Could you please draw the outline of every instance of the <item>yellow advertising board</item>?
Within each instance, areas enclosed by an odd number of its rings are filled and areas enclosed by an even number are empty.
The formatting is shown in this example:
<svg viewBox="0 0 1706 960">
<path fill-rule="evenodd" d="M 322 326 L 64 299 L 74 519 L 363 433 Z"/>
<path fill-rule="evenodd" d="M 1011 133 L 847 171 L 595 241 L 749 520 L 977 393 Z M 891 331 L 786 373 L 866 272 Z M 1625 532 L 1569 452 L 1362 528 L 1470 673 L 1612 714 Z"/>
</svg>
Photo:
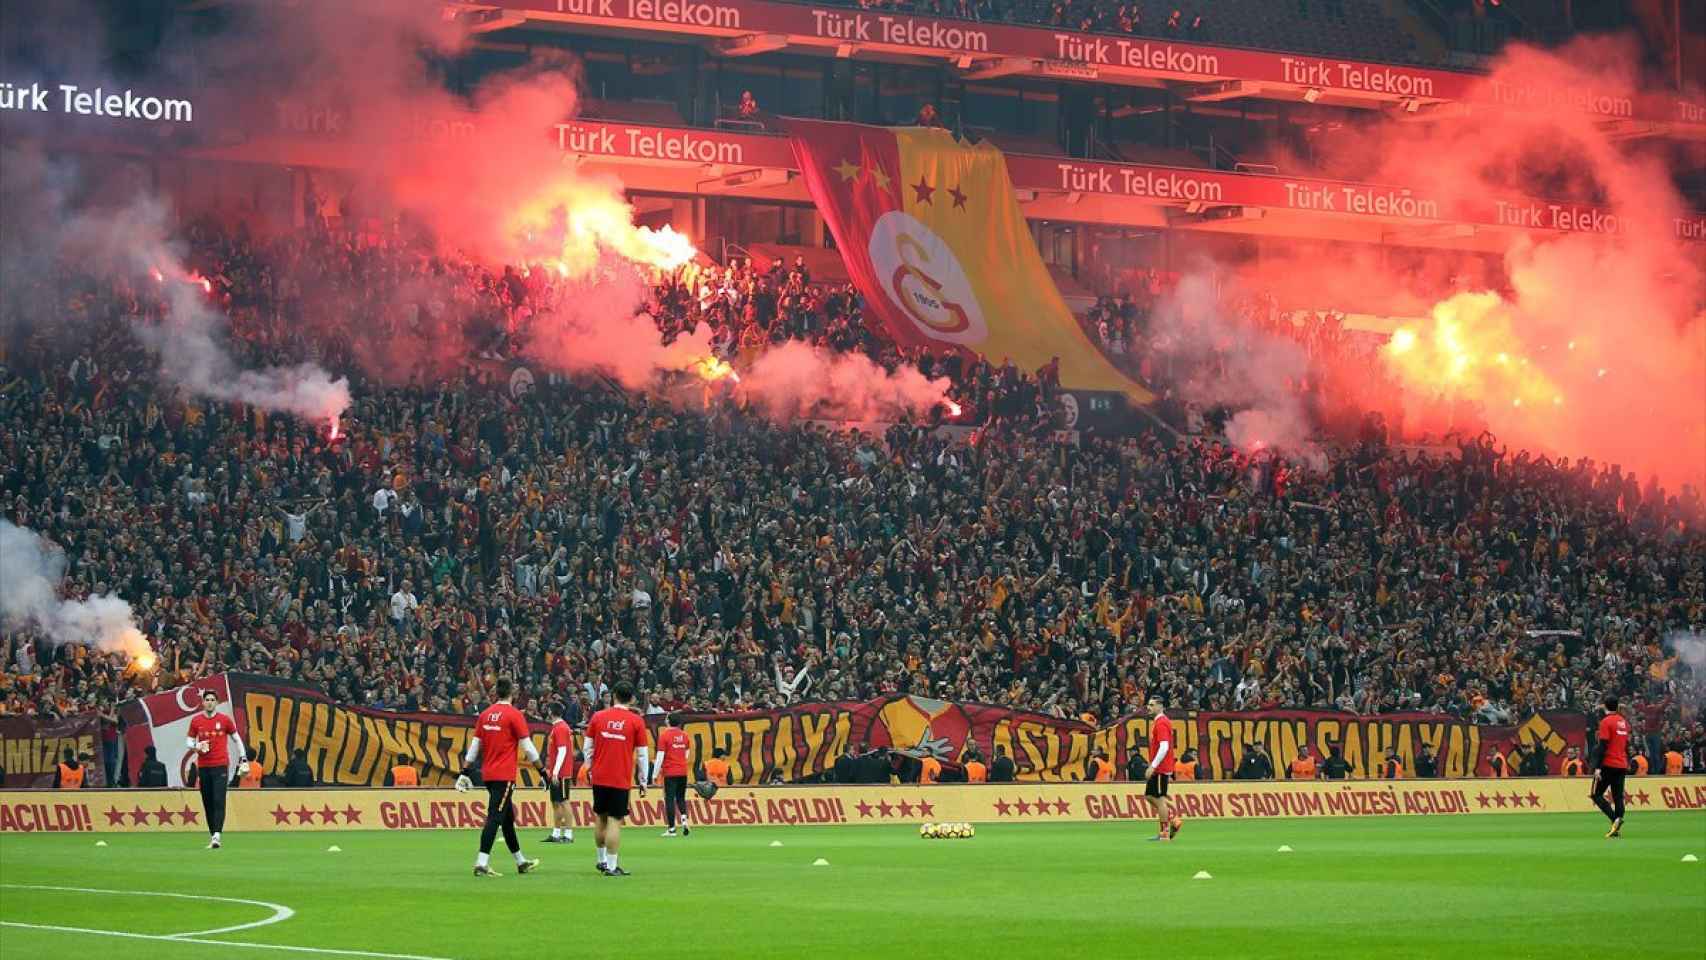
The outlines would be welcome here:
<svg viewBox="0 0 1706 960">
<path fill-rule="evenodd" d="M 1046 783 L 914 786 L 733 787 L 708 800 L 690 798 L 694 826 L 913 824 L 929 821 L 1011 822 L 1074 822 L 1147 819 L 1150 815 L 1139 783 L 1057 784 Z M 1308 817 L 1466 816 L 1594 811 L 1585 777 L 1492 780 L 1251 782 L 1245 781 L 1175 783 L 1173 809 L 1188 818 L 1227 820 Z M 294 831 L 472 829 L 483 822 L 485 794 L 433 788 L 310 790 L 233 790 L 228 797 L 227 831 Z M 198 793 L 189 790 L 0 791 L 0 832 L 160 832 L 205 830 Z M 1632 815 L 1653 811 L 1706 811 L 1706 776 L 1631 778 L 1627 802 Z M 516 794 L 518 823 L 523 828 L 549 827 L 549 800 L 543 789 L 524 789 Z M 645 827 L 663 822 L 661 791 L 653 791 L 634 802 L 631 823 Z M 575 826 L 591 823 L 590 792 L 577 788 L 571 797 Z"/>
</svg>

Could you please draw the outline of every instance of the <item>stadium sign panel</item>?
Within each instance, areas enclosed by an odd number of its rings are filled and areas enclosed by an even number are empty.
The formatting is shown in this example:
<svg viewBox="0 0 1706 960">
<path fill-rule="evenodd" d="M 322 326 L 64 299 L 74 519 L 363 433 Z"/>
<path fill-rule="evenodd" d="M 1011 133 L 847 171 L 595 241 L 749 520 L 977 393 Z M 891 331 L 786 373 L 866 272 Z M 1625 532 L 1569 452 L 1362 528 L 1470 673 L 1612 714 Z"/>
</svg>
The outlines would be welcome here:
<svg viewBox="0 0 1706 960">
<path fill-rule="evenodd" d="M 1257 207 L 1415 223 L 1459 223 L 1501 228 L 1564 233 L 1620 234 L 1632 226 L 1620 216 L 1589 205 L 1532 200 L 1476 199 L 1457 202 L 1397 186 L 1006 153 L 1005 163 L 1014 188 L 1023 190 L 1101 195 L 1171 205 L 1201 204 Z M 652 126 L 588 120 L 558 123 L 553 134 L 560 150 L 583 157 L 661 161 L 796 170 L 800 167 L 786 137 L 781 136 Z M 1673 218 L 1668 230 L 1681 241 L 1706 242 L 1706 217 L 1692 214 Z M 821 130 L 857 125 L 821 124 Z"/>
<path fill-rule="evenodd" d="M 1141 783 L 1102 783 L 903 786 L 742 787 L 720 790 L 712 799 L 688 798 L 695 827 L 862 825 L 905 825 L 933 821 L 1016 823 L 1151 820 Z M 1267 781 L 1175 782 L 1172 808 L 1188 818 L 1214 819 L 1451 817 L 1532 813 L 1594 813 L 1584 777 L 1416 781 Z M 429 788 L 277 790 L 234 790 L 229 794 L 226 831 L 320 832 L 354 830 L 479 830 L 484 818 L 484 795 Z M 205 831 L 198 792 L 194 790 L 0 791 L 0 833 L 164 833 Z M 1629 780 L 1629 807 L 1634 818 L 1655 811 L 1706 812 L 1706 776 L 1655 776 Z M 516 796 L 517 825 L 525 830 L 550 824 L 548 798 L 542 790 L 528 790 Z M 633 799 L 630 825 L 649 826 L 663 823 L 663 798 L 654 792 Z M 575 790 L 569 801 L 575 827 L 591 824 L 590 791 Z"/>
<path fill-rule="evenodd" d="M 1608 119 L 1635 119 L 1690 126 L 1706 125 L 1706 104 L 1671 94 L 1632 98 L 1611 91 L 1492 82 L 1485 74 L 1116 35 L 1061 31 L 1050 27 L 987 23 L 948 18 L 754 0 L 729 0 L 713 3 L 672 0 L 482 0 L 478 7 L 500 7 L 535 19 L 648 32 L 730 36 L 765 34 L 784 36 L 790 45 L 883 54 L 948 58 L 971 68 L 977 59 L 1030 58 L 1043 70 L 1049 61 L 1095 68 L 1091 79 L 1153 83 L 1158 80 L 1243 80 L 1295 95 L 1310 90 L 1373 103 L 1464 101 L 1523 111 L 1573 110 Z"/>
</svg>

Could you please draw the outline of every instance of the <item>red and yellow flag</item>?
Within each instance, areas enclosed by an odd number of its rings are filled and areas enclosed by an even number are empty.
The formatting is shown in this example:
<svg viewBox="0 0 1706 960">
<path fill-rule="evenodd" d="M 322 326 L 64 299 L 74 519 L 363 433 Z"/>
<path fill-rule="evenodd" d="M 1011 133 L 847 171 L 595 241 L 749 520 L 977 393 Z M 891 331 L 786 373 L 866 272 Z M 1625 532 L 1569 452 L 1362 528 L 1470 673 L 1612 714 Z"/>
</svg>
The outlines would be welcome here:
<svg viewBox="0 0 1706 960">
<path fill-rule="evenodd" d="M 791 119 L 787 124 L 799 166 L 872 317 L 880 318 L 901 345 L 972 351 L 999 365 L 1006 359 L 1031 372 L 1059 357 L 1061 384 L 1072 389 L 1118 391 L 1143 404 L 1153 399 L 1149 392 L 1117 370 L 1085 336 L 1046 270 L 1015 197 L 1003 154 L 987 142 L 973 147 L 959 142 L 946 130 L 931 128 L 887 128 Z"/>
</svg>

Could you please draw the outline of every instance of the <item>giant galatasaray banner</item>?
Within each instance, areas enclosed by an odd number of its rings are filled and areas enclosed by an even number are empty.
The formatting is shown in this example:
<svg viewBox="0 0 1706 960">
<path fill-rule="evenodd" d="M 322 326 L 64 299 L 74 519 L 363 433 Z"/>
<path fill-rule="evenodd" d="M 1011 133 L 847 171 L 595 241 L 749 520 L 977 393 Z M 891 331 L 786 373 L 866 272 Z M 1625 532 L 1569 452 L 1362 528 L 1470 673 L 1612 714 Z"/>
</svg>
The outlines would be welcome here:
<svg viewBox="0 0 1706 960">
<path fill-rule="evenodd" d="M 1068 388 L 1120 392 L 1143 404 L 1153 395 L 1115 369 L 1085 335 L 1043 265 L 1015 196 L 1003 154 L 991 144 L 964 145 L 945 130 L 932 128 L 887 128 L 791 119 L 784 122 L 803 177 L 870 312 L 881 319 L 894 339 L 905 346 L 972 351 L 997 364 L 1009 358 L 1031 372 L 1059 357 L 1061 383 Z"/>
<path fill-rule="evenodd" d="M 1004 707 L 900 695 L 871 700 L 799 704 L 784 709 L 682 715 L 696 762 L 725 750 L 734 784 L 759 784 L 777 775 L 791 783 L 822 777 L 843 754 L 889 748 L 957 763 L 974 744 L 987 759 L 999 748 L 1014 759 L 1017 779 L 1028 783 L 1085 781 L 1091 753 L 1100 748 L 1123 770 L 1133 750 L 1146 748 L 1150 719 L 1130 716 L 1103 727 Z M 144 712 L 156 728 L 134 722 L 127 734 L 133 752 L 150 739 L 176 751 L 161 754 L 177 787 L 189 760 L 182 728 L 202 689 L 227 692 L 236 721 L 251 751 L 264 747 L 263 773 L 281 775 L 292 752 L 301 749 L 320 784 L 379 787 L 390 768 L 400 763 L 416 767 L 426 785 L 448 785 L 459 771 L 474 717 L 382 711 L 337 704 L 314 687 L 245 674 L 225 674 L 126 705 L 127 718 Z M 1540 746 L 1554 772 L 1566 747 L 1585 748 L 1588 723 L 1581 713 L 1545 712 L 1514 726 L 1478 726 L 1445 715 L 1418 713 L 1366 716 L 1309 710 L 1244 713 L 1183 712 L 1173 716 L 1179 750 L 1197 750 L 1202 779 L 1229 779 L 1248 744 L 1262 743 L 1280 772 L 1307 746 L 1318 759 L 1338 746 L 1356 777 L 1371 777 L 1382 759 L 1395 755 L 1406 775 L 1415 775 L 1415 760 L 1424 746 L 1436 755 L 1441 776 L 1487 776 L 1494 751 Z M 547 725 L 534 717 L 535 743 L 542 747 Z M 523 766 L 522 783 L 537 785 L 537 772 Z"/>
<path fill-rule="evenodd" d="M 800 704 L 786 709 L 730 714 L 686 714 L 683 727 L 693 741 L 695 758 L 709 757 L 715 748 L 728 753 L 733 782 L 757 784 L 778 772 L 785 781 L 800 781 L 825 773 L 843 753 L 886 747 L 957 762 L 974 743 L 987 760 L 1000 748 L 1014 759 L 1018 780 L 1056 782 L 1087 779 L 1088 760 L 1101 748 L 1122 771 L 1134 749 L 1147 749 L 1150 719 L 1130 716 L 1103 727 L 998 706 L 944 701 L 906 695 L 861 702 Z M 1286 710 L 1245 713 L 1187 711 L 1172 715 L 1179 750 L 1197 750 L 1203 779 L 1229 779 L 1248 744 L 1261 743 L 1282 772 L 1306 745 L 1318 760 L 1338 746 L 1356 777 L 1372 776 L 1381 760 L 1395 755 L 1406 775 L 1415 775 L 1415 759 L 1425 747 L 1435 754 L 1441 776 L 1485 776 L 1491 774 L 1490 759 L 1495 751 L 1538 746 L 1549 755 L 1549 769 L 1555 771 L 1566 747 L 1585 748 L 1588 725 L 1583 714 L 1549 711 L 1512 726 L 1477 726 L 1443 714 L 1415 713 L 1366 716 L 1311 710 Z"/>
<path fill-rule="evenodd" d="M 710 800 L 689 796 L 690 820 L 696 828 L 758 826 L 877 825 L 903 826 L 932 821 L 971 821 L 989 824 L 1152 820 L 1140 783 L 1104 782 L 1084 784 L 1009 784 L 914 786 L 740 787 L 721 790 Z M 1549 778 L 1484 780 L 1174 783 L 1172 809 L 1190 819 L 1378 818 L 1593 812 L 1588 778 Z M 228 795 L 226 834 L 247 832 L 400 831 L 448 829 L 479 830 L 484 822 L 485 794 L 426 788 L 322 790 L 235 790 Z M 0 832 L 161 833 L 206 831 L 199 794 L 188 790 L 98 790 L 76 793 L 0 791 Z M 1706 776 L 1630 778 L 1627 801 L 1633 818 L 1660 811 L 1706 812 Z M 527 788 L 514 796 L 520 829 L 546 828 L 551 818 L 546 792 Z M 629 825 L 648 827 L 664 822 L 661 793 L 633 796 Z M 592 823 L 590 790 L 573 789 L 569 798 L 572 824 L 584 828 Z"/>
<path fill-rule="evenodd" d="M 73 714 L 60 718 L 17 716 L 0 716 L 0 766 L 5 772 L 1 788 L 53 787 L 56 768 L 67 748 L 79 755 L 93 759 L 85 764 L 85 783 L 90 786 L 101 786 L 104 773 L 100 761 L 100 722 L 98 714 Z"/>
</svg>

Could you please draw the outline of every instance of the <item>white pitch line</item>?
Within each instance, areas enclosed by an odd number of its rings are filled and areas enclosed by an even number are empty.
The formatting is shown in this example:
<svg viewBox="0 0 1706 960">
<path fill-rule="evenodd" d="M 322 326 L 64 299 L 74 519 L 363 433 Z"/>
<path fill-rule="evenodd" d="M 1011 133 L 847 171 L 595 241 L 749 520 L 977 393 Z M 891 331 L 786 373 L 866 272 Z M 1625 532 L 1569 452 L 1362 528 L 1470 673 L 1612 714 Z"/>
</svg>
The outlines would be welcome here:
<svg viewBox="0 0 1706 960">
<path fill-rule="evenodd" d="M 241 931 L 279 923 L 294 916 L 294 910 L 286 906 L 270 902 L 237 898 L 167 892 L 128 890 L 28 884 L 0 884 L 2 888 L 27 889 L 112 895 L 158 897 L 240 904 L 261 907 L 274 911 L 272 916 L 253 922 L 212 929 L 164 935 L 159 935 L 167 939 L 199 937 Z"/>
<path fill-rule="evenodd" d="M 275 924 L 294 916 L 294 909 L 278 904 L 256 900 L 165 892 L 25 884 L 0 884 L 0 888 L 44 890 L 48 891 L 159 897 L 233 903 L 264 907 L 273 911 L 273 915 L 260 921 L 208 930 L 162 935 L 0 920 L 0 927 L 8 927 L 179 943 L 188 943 L 228 947 L 277 950 L 325 955 L 379 958 L 383 960 L 450 960 L 446 958 L 396 953 L 206 939 L 209 935 L 230 933 Z"/>
<path fill-rule="evenodd" d="M 0 927 L 9 927 L 81 934 L 96 935 L 174 943 L 213 945 L 228 948 L 240 948 L 274 950 L 327 955 L 379 958 L 383 960 L 449 960 L 449 958 L 367 951 L 194 938 L 181 935 L 156 935 L 99 929 L 62 926 L 9 921 L 0 921 Z"/>
</svg>

